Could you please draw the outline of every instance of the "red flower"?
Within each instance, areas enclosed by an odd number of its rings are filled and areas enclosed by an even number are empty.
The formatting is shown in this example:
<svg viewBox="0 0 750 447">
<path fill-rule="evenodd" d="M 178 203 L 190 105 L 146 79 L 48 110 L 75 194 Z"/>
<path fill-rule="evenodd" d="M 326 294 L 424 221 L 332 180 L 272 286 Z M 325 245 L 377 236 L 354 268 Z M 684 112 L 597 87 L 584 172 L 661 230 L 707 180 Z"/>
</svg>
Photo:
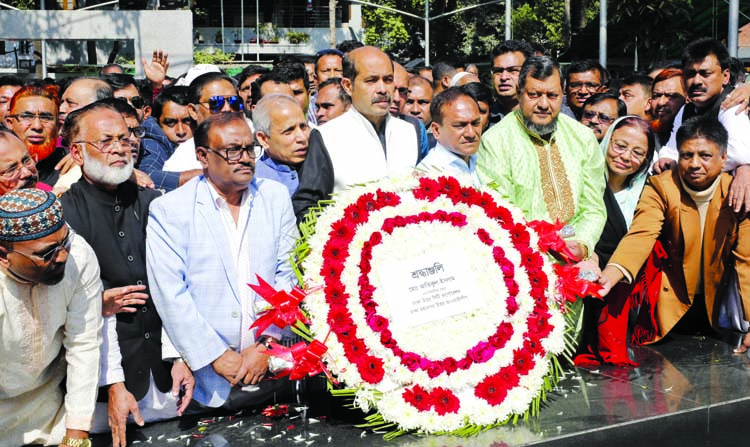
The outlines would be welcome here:
<svg viewBox="0 0 750 447">
<path fill-rule="evenodd" d="M 381 233 L 376 231 L 372 233 L 369 239 L 369 241 L 372 246 L 376 246 L 382 242 L 382 235 Z"/>
<path fill-rule="evenodd" d="M 475 389 L 475 396 L 485 400 L 491 405 L 500 405 L 504 400 L 507 395 L 508 389 L 499 376 L 497 374 L 486 377 L 483 381 L 479 383 Z"/>
<path fill-rule="evenodd" d="M 324 290 L 328 303 L 332 305 L 345 305 L 348 298 L 348 296 L 345 292 L 344 286 L 340 282 L 337 281 L 327 284 Z"/>
<path fill-rule="evenodd" d="M 544 261 L 541 255 L 537 252 L 530 251 L 523 254 L 522 263 L 530 273 L 533 271 L 538 271 L 543 267 Z"/>
<path fill-rule="evenodd" d="M 538 339 L 534 338 L 529 338 L 524 341 L 523 346 L 523 350 L 527 351 L 533 355 L 536 354 L 544 355 L 545 352 Z"/>
<path fill-rule="evenodd" d="M 369 212 L 376 210 L 381 208 L 375 198 L 375 195 L 372 193 L 366 193 L 361 195 L 357 201 L 357 204 L 362 207 Z"/>
<path fill-rule="evenodd" d="M 428 375 L 430 378 L 434 378 L 438 376 L 444 372 L 444 368 L 440 361 L 438 362 L 433 361 L 428 363 L 427 370 Z"/>
<path fill-rule="evenodd" d="M 378 315 L 374 314 L 367 318 L 367 324 L 373 331 L 378 332 L 388 328 L 388 320 Z"/>
<path fill-rule="evenodd" d="M 467 370 L 472 366 L 473 362 L 473 360 L 468 356 L 467 356 L 460 360 L 459 360 L 457 365 L 459 369 L 466 370 Z"/>
<path fill-rule="evenodd" d="M 486 230 L 479 228 L 476 233 L 481 242 L 491 247 L 494 242 L 494 241 Z"/>
<path fill-rule="evenodd" d="M 513 364 L 518 372 L 518 373 L 522 375 L 528 373 L 534 365 L 533 358 L 530 352 L 523 349 L 514 351 L 514 360 Z"/>
<path fill-rule="evenodd" d="M 397 346 L 396 341 L 392 338 L 392 334 L 388 327 L 386 321 L 386 326 L 381 330 L 380 335 L 380 340 L 383 345 L 389 348 L 393 348 Z"/>
<path fill-rule="evenodd" d="M 452 357 L 447 357 L 442 360 L 442 364 L 443 368 L 447 374 L 451 374 L 457 371 L 458 369 L 458 365 L 456 360 Z"/>
<path fill-rule="evenodd" d="M 519 292 L 519 288 L 517 283 L 511 278 L 504 278 L 504 281 L 508 290 L 509 295 L 512 296 L 516 296 Z"/>
<path fill-rule="evenodd" d="M 486 342 L 480 342 L 474 347 L 467 351 L 467 356 L 475 363 L 483 363 L 491 359 L 496 349 Z"/>
<path fill-rule="evenodd" d="M 404 352 L 401 357 L 401 363 L 408 369 L 413 372 L 419 369 L 420 363 L 420 356 L 412 352 Z"/>
<path fill-rule="evenodd" d="M 383 205 L 383 207 L 391 206 L 395 206 L 401 203 L 401 200 L 398 194 L 391 192 L 385 192 L 381 190 L 377 190 L 377 200 L 379 204 Z"/>
<path fill-rule="evenodd" d="M 353 322 L 350 314 L 345 306 L 331 306 L 328 316 L 327 321 L 332 330 L 337 333 L 352 330 Z"/>
<path fill-rule="evenodd" d="M 515 269 L 513 264 L 509 261 L 507 259 L 503 259 L 500 263 L 500 266 L 502 271 L 505 278 L 513 278 L 515 275 L 514 269 Z"/>
<path fill-rule="evenodd" d="M 372 384 L 376 384 L 383 380 L 384 375 L 383 362 L 379 358 L 371 356 L 366 356 L 361 362 L 357 364 L 360 374 L 365 382 Z"/>
<path fill-rule="evenodd" d="M 349 220 L 354 223 L 363 223 L 367 221 L 369 217 L 369 212 L 365 209 L 357 204 L 358 203 L 353 203 L 346 207 L 344 211 L 344 219 Z"/>
<path fill-rule="evenodd" d="M 279 418 L 284 416 L 288 414 L 289 410 L 289 405 L 280 405 L 276 404 L 268 407 L 262 411 L 262 415 L 271 418 Z"/>
<path fill-rule="evenodd" d="M 505 208 L 500 206 L 494 206 L 490 205 L 487 211 L 489 217 L 499 220 L 501 224 L 505 225 L 506 224 L 512 224 L 513 221 L 511 212 Z"/>
<path fill-rule="evenodd" d="M 456 227 L 462 227 L 467 225 L 467 219 L 465 215 L 461 213 L 455 212 L 453 212 L 448 215 L 451 224 Z"/>
<path fill-rule="evenodd" d="M 366 302 L 371 301 L 373 295 L 376 287 L 372 286 L 368 280 L 365 284 L 360 284 L 360 295 L 361 301 L 363 306 L 366 306 Z M 374 307 L 377 306 L 373 303 Z"/>
<path fill-rule="evenodd" d="M 509 315 L 513 315 L 514 314 L 518 311 L 519 307 L 517 303 L 514 295 L 512 295 L 507 298 L 506 302 L 507 308 Z"/>
<path fill-rule="evenodd" d="M 510 336 L 502 333 L 501 334 L 499 330 L 489 338 L 489 344 L 496 348 L 500 349 L 504 347 L 508 340 L 509 340 Z"/>
<path fill-rule="evenodd" d="M 495 333 L 501 338 L 507 341 L 513 335 L 514 331 L 513 326 L 508 322 L 502 322 Z"/>
<path fill-rule="evenodd" d="M 405 401 L 420 411 L 429 411 L 433 404 L 432 396 L 424 388 L 419 385 L 416 385 L 410 389 L 405 389 L 402 395 Z"/>
<path fill-rule="evenodd" d="M 344 345 L 344 351 L 348 358 L 353 359 L 353 361 L 357 361 L 361 358 L 367 355 L 367 348 L 365 344 L 361 339 L 355 339 L 348 343 Z"/>
<path fill-rule="evenodd" d="M 348 251 L 345 245 L 340 245 L 338 240 L 331 239 L 325 247 L 323 251 L 323 258 L 340 262 L 344 261 L 348 255 Z"/>
<path fill-rule="evenodd" d="M 457 413 L 460 407 L 460 402 L 453 392 L 447 389 L 439 387 L 432 390 L 431 395 L 435 410 L 440 416 L 442 416 L 448 413 Z"/>
<path fill-rule="evenodd" d="M 441 176 L 437 179 L 442 193 L 449 195 L 454 192 L 460 191 L 461 186 L 456 178 L 452 177 Z"/>
<path fill-rule="evenodd" d="M 517 386 L 520 381 L 519 373 L 514 366 L 510 365 L 502 368 L 495 376 L 503 385 L 507 389 Z"/>
<path fill-rule="evenodd" d="M 513 227 L 510 232 L 511 232 L 511 238 L 512 242 L 516 245 L 528 246 L 530 239 L 530 237 L 524 225 L 520 223 L 516 223 Z"/>
<path fill-rule="evenodd" d="M 354 226 L 351 222 L 344 219 L 342 219 L 331 225 L 332 230 L 329 234 L 333 239 L 340 238 L 341 242 L 346 241 L 347 243 L 353 238 L 354 234 Z"/>
<path fill-rule="evenodd" d="M 340 276 L 343 269 L 343 264 L 337 261 L 325 259 L 323 263 L 321 271 L 321 275 L 323 276 L 325 284 L 331 284 L 339 281 Z"/>
</svg>

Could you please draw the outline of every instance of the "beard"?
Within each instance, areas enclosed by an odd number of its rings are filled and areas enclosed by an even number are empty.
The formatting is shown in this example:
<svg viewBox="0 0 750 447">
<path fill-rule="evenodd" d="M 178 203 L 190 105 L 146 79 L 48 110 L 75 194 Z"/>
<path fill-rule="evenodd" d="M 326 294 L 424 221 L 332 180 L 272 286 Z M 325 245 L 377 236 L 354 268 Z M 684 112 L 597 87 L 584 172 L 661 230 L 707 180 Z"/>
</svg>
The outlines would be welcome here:
<svg viewBox="0 0 750 447">
<path fill-rule="evenodd" d="M 550 135 L 556 131 L 557 120 L 556 118 L 548 124 L 538 124 L 534 123 L 529 119 L 522 113 L 520 115 L 524 125 L 531 131 L 540 136 Z"/>
<path fill-rule="evenodd" d="M 52 139 L 40 144 L 29 144 L 27 145 L 30 155 L 35 159 L 37 163 L 49 157 L 56 148 L 56 139 Z"/>
<path fill-rule="evenodd" d="M 132 156 L 126 157 L 127 165 L 120 167 L 113 167 L 93 158 L 85 150 L 82 151 L 84 162 L 83 170 L 86 176 L 96 183 L 113 186 L 116 186 L 128 180 L 131 176 L 134 168 Z"/>
</svg>

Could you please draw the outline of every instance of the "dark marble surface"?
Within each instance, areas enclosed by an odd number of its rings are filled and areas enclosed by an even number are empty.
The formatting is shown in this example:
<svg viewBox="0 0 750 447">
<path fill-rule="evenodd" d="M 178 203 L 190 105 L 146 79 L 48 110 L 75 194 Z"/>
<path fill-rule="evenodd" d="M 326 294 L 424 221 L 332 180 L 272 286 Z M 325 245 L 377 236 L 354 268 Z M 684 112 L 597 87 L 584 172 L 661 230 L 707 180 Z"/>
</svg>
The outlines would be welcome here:
<svg viewBox="0 0 750 447">
<path fill-rule="evenodd" d="M 555 392 L 551 393 L 539 417 L 517 425 L 489 430 L 473 438 L 404 436 L 386 443 L 381 434 L 354 427 L 363 421 L 361 411 L 342 408 L 342 401 L 321 393 L 307 393 L 309 407 L 291 403 L 291 415 L 274 421 L 250 410 L 237 415 L 206 415 L 130 428 L 128 435 L 129 445 L 241 447 L 246 446 L 336 446 L 461 447 L 547 446 L 677 446 L 681 447 L 743 445 L 750 434 L 745 425 L 750 411 L 750 355 L 733 353 L 733 346 L 717 339 L 706 337 L 672 336 L 657 345 L 633 348 L 631 355 L 641 364 L 636 368 L 601 367 L 595 368 L 569 368 Z M 112 445 L 109 436 L 94 436 L 94 446 Z"/>
</svg>

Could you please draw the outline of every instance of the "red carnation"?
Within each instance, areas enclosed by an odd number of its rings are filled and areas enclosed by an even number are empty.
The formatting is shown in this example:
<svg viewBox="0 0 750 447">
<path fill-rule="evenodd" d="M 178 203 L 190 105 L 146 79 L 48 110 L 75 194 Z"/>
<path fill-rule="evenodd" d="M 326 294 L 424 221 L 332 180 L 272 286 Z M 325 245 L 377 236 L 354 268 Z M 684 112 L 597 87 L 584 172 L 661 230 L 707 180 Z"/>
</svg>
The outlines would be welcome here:
<svg viewBox="0 0 750 447">
<path fill-rule="evenodd" d="M 472 366 L 473 362 L 473 360 L 468 356 L 467 356 L 462 359 L 459 360 L 457 364 L 458 368 L 463 370 L 467 370 Z"/>
<path fill-rule="evenodd" d="M 516 296 L 519 292 L 519 287 L 517 283 L 511 278 L 504 278 L 504 281 L 508 290 L 509 295 L 512 296 Z"/>
<path fill-rule="evenodd" d="M 397 346 L 396 341 L 392 337 L 392 332 L 388 329 L 388 325 L 386 321 L 386 325 L 380 332 L 380 340 L 383 345 L 389 348 L 393 348 Z"/>
<path fill-rule="evenodd" d="M 462 227 L 467 225 L 467 219 L 465 215 L 461 213 L 456 212 L 452 212 L 448 216 L 451 224 L 456 227 Z"/>
<path fill-rule="evenodd" d="M 442 360 L 442 366 L 446 373 L 451 374 L 458 370 L 458 364 L 456 360 L 452 357 L 447 357 Z"/>
<path fill-rule="evenodd" d="M 412 406 L 421 411 L 429 411 L 433 404 L 432 397 L 424 388 L 419 385 L 416 385 L 410 389 L 405 389 L 402 395 L 405 401 L 411 404 Z"/>
<path fill-rule="evenodd" d="M 377 384 L 382 380 L 384 376 L 383 361 L 377 357 L 367 356 L 361 362 L 357 364 L 360 374 L 365 382 L 372 384 Z"/>
<path fill-rule="evenodd" d="M 476 233 L 480 240 L 480 241 L 489 246 L 493 246 L 491 245 L 495 242 L 494 241 L 486 230 L 479 228 Z"/>
<path fill-rule="evenodd" d="M 483 381 L 479 383 L 475 389 L 475 396 L 485 400 L 491 405 L 501 405 L 507 395 L 508 389 L 496 373 L 495 375 L 487 376 Z"/>
<path fill-rule="evenodd" d="M 500 263 L 500 266 L 502 271 L 505 278 L 513 278 L 515 274 L 514 269 L 515 269 L 513 264 L 509 261 L 507 259 L 503 259 Z"/>
<path fill-rule="evenodd" d="M 514 314 L 518 311 L 519 307 L 517 303 L 514 295 L 512 295 L 507 298 L 506 302 L 507 308 L 509 315 L 513 315 Z"/>
<path fill-rule="evenodd" d="M 441 416 L 442 416 L 448 413 L 457 413 L 460 407 L 460 402 L 453 392 L 447 389 L 439 387 L 432 390 L 431 395 L 435 411 Z"/>
<path fill-rule="evenodd" d="M 514 331 L 513 326 L 508 322 L 504 322 L 502 323 L 501 323 L 496 332 L 496 334 L 502 338 L 502 339 L 507 340 L 513 335 Z"/>
<path fill-rule="evenodd" d="M 480 342 L 474 347 L 467 351 L 467 356 L 475 363 L 483 363 L 491 359 L 496 349 L 486 342 Z"/>
<path fill-rule="evenodd" d="M 420 363 L 420 356 L 412 352 L 404 352 L 401 357 L 401 363 L 408 369 L 413 372 L 419 369 Z"/>
<path fill-rule="evenodd" d="M 430 361 L 426 369 L 429 377 L 434 378 L 438 376 L 444 372 L 444 368 L 441 362 Z"/>
</svg>

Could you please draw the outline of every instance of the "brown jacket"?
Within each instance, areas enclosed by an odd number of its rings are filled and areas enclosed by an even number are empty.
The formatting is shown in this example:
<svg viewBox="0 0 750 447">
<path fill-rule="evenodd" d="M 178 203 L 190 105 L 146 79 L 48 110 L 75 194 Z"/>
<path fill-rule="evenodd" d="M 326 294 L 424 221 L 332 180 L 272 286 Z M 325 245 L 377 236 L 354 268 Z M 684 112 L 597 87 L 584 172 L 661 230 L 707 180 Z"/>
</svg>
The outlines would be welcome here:
<svg viewBox="0 0 750 447">
<path fill-rule="evenodd" d="M 656 240 L 661 241 L 668 256 L 664 263 L 661 288 L 657 302 L 656 315 L 658 334 L 653 341 L 657 341 L 666 335 L 687 311 L 693 302 L 700 270 L 701 251 L 700 218 L 696 204 L 682 186 L 676 169 L 648 179 L 641 197 L 630 230 L 620 243 L 609 262 L 623 267 L 634 277 L 648 257 Z M 728 190 L 733 177 L 722 172 L 719 184 L 707 210 L 703 239 L 704 263 L 704 290 L 708 316 L 714 328 L 718 328 L 719 301 L 714 298 L 721 295 L 728 279 L 724 266 L 735 262 L 746 319 L 750 313 L 750 218 L 739 222 L 728 202 Z"/>
</svg>

